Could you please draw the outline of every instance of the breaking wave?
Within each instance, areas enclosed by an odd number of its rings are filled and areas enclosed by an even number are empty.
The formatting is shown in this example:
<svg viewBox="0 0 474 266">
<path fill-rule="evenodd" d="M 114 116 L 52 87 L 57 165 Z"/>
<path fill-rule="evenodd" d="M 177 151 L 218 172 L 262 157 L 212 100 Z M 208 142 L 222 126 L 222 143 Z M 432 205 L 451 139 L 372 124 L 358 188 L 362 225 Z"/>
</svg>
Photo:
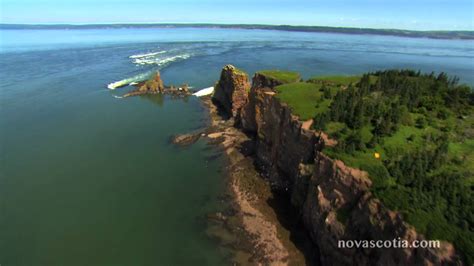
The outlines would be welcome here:
<svg viewBox="0 0 474 266">
<path fill-rule="evenodd" d="M 214 91 L 214 87 L 207 87 L 209 88 L 205 88 L 198 91 L 192 94 L 195 96 L 200 97 L 212 94 Z"/>
<path fill-rule="evenodd" d="M 165 67 L 174 62 L 185 60 L 189 58 L 195 54 L 190 51 L 179 51 L 175 49 L 173 50 L 165 50 L 153 52 L 137 54 L 129 56 L 132 62 L 138 66 L 152 66 L 153 70 L 143 73 L 108 84 L 106 88 L 113 90 L 122 87 L 130 85 L 135 85 L 140 82 L 150 79 L 156 72 L 156 71 Z"/>
<path fill-rule="evenodd" d="M 118 81 L 108 84 L 107 87 L 108 88 L 112 90 L 118 88 L 133 84 L 137 84 L 139 82 L 147 80 L 152 77 L 155 72 L 156 74 L 156 71 L 151 71 L 143 73 L 142 73 L 129 78 L 128 78 Z"/>
<path fill-rule="evenodd" d="M 146 56 L 145 57 L 135 58 L 133 61 L 134 64 L 141 65 L 152 65 L 163 66 L 168 64 L 179 60 L 183 60 L 187 59 L 191 57 L 191 54 L 180 54 L 182 55 L 178 55 L 167 57 Z"/>
<path fill-rule="evenodd" d="M 157 55 L 166 53 L 168 51 L 158 51 L 160 52 L 156 52 L 141 54 L 133 55 L 128 58 L 134 59 L 146 57 L 149 57 Z"/>
</svg>

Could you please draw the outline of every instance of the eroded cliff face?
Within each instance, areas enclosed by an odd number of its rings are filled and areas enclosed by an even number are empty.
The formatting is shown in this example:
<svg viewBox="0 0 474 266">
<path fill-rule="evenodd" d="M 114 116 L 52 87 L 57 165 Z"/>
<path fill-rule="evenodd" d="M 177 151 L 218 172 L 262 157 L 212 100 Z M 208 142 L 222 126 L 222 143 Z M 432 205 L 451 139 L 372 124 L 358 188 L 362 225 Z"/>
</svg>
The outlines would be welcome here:
<svg viewBox="0 0 474 266">
<path fill-rule="evenodd" d="M 440 249 L 422 249 L 400 248 L 396 249 L 358 248 L 346 249 L 338 247 L 338 240 L 382 240 L 405 239 L 410 241 L 423 238 L 395 212 L 386 209 L 380 201 L 370 193 L 371 182 L 366 172 L 348 167 L 341 161 L 332 159 L 324 154 L 324 145 L 332 145 L 320 133 L 306 128 L 291 112 L 290 108 L 275 97 L 274 87 L 282 84 L 257 73 L 253 79 L 253 84 L 245 104 L 238 103 L 241 109 L 234 112 L 240 121 L 241 129 L 254 137 L 255 151 L 255 160 L 261 172 L 271 183 L 274 188 L 290 191 L 293 205 L 300 210 L 305 226 L 313 241 L 319 248 L 322 265 L 462 265 L 459 257 L 450 243 L 442 242 Z M 230 83 L 225 79 L 219 82 L 220 86 Z M 234 91 L 231 87 L 228 91 Z"/>
<path fill-rule="evenodd" d="M 215 87 L 215 91 L 212 100 L 217 104 L 231 117 L 237 118 L 240 117 L 240 111 L 243 105 L 247 102 L 248 92 L 250 85 L 248 75 L 244 72 L 231 65 L 226 65 L 221 72 L 220 79 Z"/>
<path fill-rule="evenodd" d="M 369 248 L 358 248 L 346 249 L 338 247 L 338 240 L 406 240 L 410 243 L 414 240 L 421 240 L 425 238 L 421 235 L 417 234 L 413 227 L 404 222 L 400 214 L 386 209 L 380 201 L 374 197 L 370 191 L 371 182 L 366 173 L 362 171 L 348 167 L 341 161 L 332 159 L 318 151 L 314 161 L 314 171 L 308 183 L 305 201 L 302 208 L 303 220 L 313 240 L 317 243 L 320 250 L 322 265 L 458 265 L 462 264 L 452 245 L 446 242 L 441 242 L 441 248 L 429 249 L 393 248 L 389 249 Z"/>
</svg>

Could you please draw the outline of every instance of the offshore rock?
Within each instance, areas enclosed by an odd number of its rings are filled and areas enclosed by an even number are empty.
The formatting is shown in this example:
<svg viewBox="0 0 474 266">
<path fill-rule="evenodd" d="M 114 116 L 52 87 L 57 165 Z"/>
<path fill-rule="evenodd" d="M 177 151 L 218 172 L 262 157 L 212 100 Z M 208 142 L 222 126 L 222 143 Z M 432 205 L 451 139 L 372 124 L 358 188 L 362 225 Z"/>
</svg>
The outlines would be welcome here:
<svg viewBox="0 0 474 266">
<path fill-rule="evenodd" d="M 160 72 L 159 71 L 150 79 L 139 83 L 135 85 L 137 89 L 125 94 L 123 97 L 127 97 L 148 94 L 166 94 L 170 95 L 174 97 L 185 97 L 191 95 L 191 93 L 187 84 L 184 84 L 180 87 L 176 87 L 172 85 L 170 86 L 165 86 L 161 78 Z"/>
<path fill-rule="evenodd" d="M 248 75 L 244 72 L 231 65 L 226 65 L 222 70 L 219 81 L 216 85 L 214 94 L 212 98 L 214 103 L 215 103 L 230 117 L 240 117 L 240 110 L 245 103 L 246 103 L 250 86 Z"/>
<path fill-rule="evenodd" d="M 138 91 L 142 92 L 151 93 L 163 93 L 163 92 L 165 88 L 163 84 L 163 82 L 160 75 L 160 72 L 157 72 L 154 77 L 138 85 Z"/>
<path fill-rule="evenodd" d="M 200 138 L 202 133 L 198 132 L 200 133 L 194 133 L 178 135 L 172 137 L 171 142 L 176 145 L 185 146 L 191 145 L 192 144 L 196 142 Z"/>
</svg>

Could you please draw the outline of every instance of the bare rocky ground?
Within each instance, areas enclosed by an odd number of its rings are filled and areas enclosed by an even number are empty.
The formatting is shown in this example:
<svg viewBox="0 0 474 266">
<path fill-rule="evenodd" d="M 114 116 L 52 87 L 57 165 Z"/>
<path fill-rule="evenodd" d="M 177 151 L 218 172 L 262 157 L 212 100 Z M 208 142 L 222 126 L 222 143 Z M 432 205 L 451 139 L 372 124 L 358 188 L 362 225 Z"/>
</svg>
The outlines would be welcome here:
<svg viewBox="0 0 474 266">
<path fill-rule="evenodd" d="M 239 130 L 233 127 L 233 119 L 225 120 L 220 116 L 216 106 L 212 103 L 210 98 L 204 98 L 203 103 L 210 111 L 210 126 L 202 134 L 210 143 L 217 144 L 223 149 L 228 161 L 227 172 L 229 179 L 229 189 L 234 210 L 233 215 L 228 217 L 218 214 L 219 218 L 227 223 L 228 230 L 233 231 L 242 238 L 234 241 L 241 244 L 241 248 L 234 246 L 237 251 L 235 256 L 232 260 L 238 265 L 246 265 L 250 264 L 261 265 L 304 265 L 306 259 L 302 251 L 291 241 L 291 230 L 284 227 L 279 221 L 279 215 L 271 204 L 276 201 L 269 185 L 260 175 L 255 168 L 252 157 L 246 155 L 251 151 L 252 140 Z M 222 238 L 229 240 L 221 231 L 213 237 Z"/>
<path fill-rule="evenodd" d="M 205 129 L 191 133 L 174 136 L 171 141 L 175 144 L 183 146 L 190 145 L 202 138 L 223 151 L 226 157 L 226 172 L 228 180 L 228 197 L 223 197 L 225 201 L 229 201 L 228 210 L 221 213 L 211 214 L 207 217 L 209 225 L 207 233 L 210 237 L 216 240 L 221 244 L 232 251 L 233 255 L 230 259 L 234 265 L 305 265 L 307 260 L 300 248 L 291 240 L 292 234 L 291 229 L 280 222 L 281 216 L 273 206 L 277 200 L 271 190 L 269 183 L 263 179 L 255 167 L 253 159 L 249 154 L 253 148 L 251 139 L 241 131 L 234 127 L 234 120 L 223 118 L 219 113 L 217 108 L 212 102 L 210 97 L 204 97 L 203 104 L 209 111 L 210 119 L 209 126 Z"/>
</svg>

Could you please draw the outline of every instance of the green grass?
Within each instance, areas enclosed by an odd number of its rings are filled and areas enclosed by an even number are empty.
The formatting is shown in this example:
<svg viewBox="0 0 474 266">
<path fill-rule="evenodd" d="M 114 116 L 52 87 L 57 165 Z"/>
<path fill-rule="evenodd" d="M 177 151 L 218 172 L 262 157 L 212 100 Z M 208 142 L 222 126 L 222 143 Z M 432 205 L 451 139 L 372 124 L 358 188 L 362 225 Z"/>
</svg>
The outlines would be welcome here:
<svg viewBox="0 0 474 266">
<path fill-rule="evenodd" d="M 374 188 L 395 186 L 395 180 L 391 177 L 383 164 L 384 154 L 377 149 L 371 150 L 361 151 L 357 151 L 352 154 L 345 153 L 337 151 L 332 148 L 325 148 L 324 153 L 333 158 L 338 159 L 342 161 L 348 166 L 353 168 L 357 168 L 365 171 L 369 173 L 370 178 L 373 182 L 373 186 Z M 378 152 L 381 153 L 382 159 L 375 159 L 374 152 Z"/>
<path fill-rule="evenodd" d="M 474 125 L 474 117 L 465 110 L 462 116 L 449 109 L 447 114 L 441 111 L 450 107 L 442 105 L 436 109 L 423 106 L 412 109 L 404 105 L 400 112 L 402 118 L 398 121 L 396 130 L 373 139 L 374 123 L 368 119 L 363 119 L 362 126 L 351 130 L 345 123 L 332 121 L 324 124 L 324 131 L 343 145 L 333 147 L 325 147 L 323 152 L 332 158 L 341 160 L 348 166 L 366 171 L 372 183 L 371 190 L 389 209 L 399 211 L 407 222 L 411 224 L 421 233 L 430 239 L 444 239 L 452 242 L 462 251 L 469 261 L 473 261 L 474 235 L 465 225 L 456 221 L 457 217 L 465 217 L 466 201 L 467 196 L 460 201 L 458 195 L 466 195 L 474 184 L 474 139 L 472 139 L 472 129 Z M 275 87 L 278 98 L 289 105 L 293 113 L 303 120 L 309 119 L 327 111 L 337 92 L 343 90 L 346 85 L 359 83 L 361 76 L 325 76 L 312 78 L 306 82 L 293 82 Z M 442 138 L 447 137 L 449 142 L 448 154 L 443 156 L 441 165 L 431 169 L 423 163 L 435 150 L 442 142 Z M 384 102 L 396 101 L 398 96 L 389 94 L 384 95 L 382 90 L 364 93 L 365 104 L 381 104 L 388 108 Z M 337 211 L 337 219 L 344 224 L 350 216 L 350 209 L 342 208 Z M 449 188 L 455 192 L 460 190 L 464 193 L 451 194 L 461 203 L 457 203 L 439 192 Z M 351 142 L 354 135 L 367 145 L 348 146 L 342 144 Z M 407 183 L 406 176 L 421 182 L 423 191 L 419 183 Z M 324 97 L 323 86 L 330 89 L 332 95 Z M 378 78 L 370 75 L 370 83 L 375 84 Z M 380 160 L 374 157 L 375 152 L 381 155 Z M 420 168 L 427 173 L 414 173 Z M 414 163 L 406 162 L 406 158 L 412 158 Z M 388 169 L 393 170 L 394 177 L 390 176 Z M 430 185 L 437 189 L 426 190 Z M 453 184 L 453 188 L 441 182 Z M 407 176 L 399 171 L 408 171 Z M 449 210 L 452 216 L 445 216 Z M 425 150 L 427 156 L 422 155 Z M 403 162 L 403 167 L 398 163 Z M 421 176 L 416 178 L 415 174 Z"/>
<path fill-rule="evenodd" d="M 474 139 L 469 139 L 462 142 L 456 143 L 450 143 L 449 148 L 449 153 L 453 155 L 472 155 L 472 154 L 474 150 Z"/>
<path fill-rule="evenodd" d="M 326 83 L 336 85 L 348 85 L 351 83 L 356 83 L 360 81 L 361 76 L 317 76 L 309 79 L 308 82 L 315 83 Z"/>
<path fill-rule="evenodd" d="M 282 83 L 288 83 L 297 82 L 301 80 L 301 77 L 299 73 L 295 72 L 288 71 L 274 70 L 265 70 L 261 71 L 258 71 L 257 73 L 276 80 L 281 82 Z"/>
<path fill-rule="evenodd" d="M 313 118 L 316 114 L 324 112 L 328 109 L 331 101 L 328 99 L 320 99 L 323 93 L 320 91 L 321 85 L 319 84 L 300 82 L 291 83 L 278 86 L 275 88 L 278 93 L 277 96 L 281 101 L 287 103 L 292 110 L 293 114 L 298 115 L 301 120 L 307 120 Z"/>
<path fill-rule="evenodd" d="M 372 139 L 373 135 L 371 131 L 372 131 L 372 126 L 368 125 L 365 126 L 361 128 L 362 141 L 365 143 L 367 143 Z"/>
<path fill-rule="evenodd" d="M 315 83 L 323 83 L 331 85 L 344 86 L 346 86 L 352 83 L 354 84 L 354 85 L 360 81 L 361 77 L 357 75 L 353 76 L 343 76 L 339 75 L 337 76 L 315 76 L 308 79 L 308 82 Z M 377 80 L 378 77 L 371 75 L 370 78 L 370 82 L 371 84 L 375 84 Z"/>
<path fill-rule="evenodd" d="M 383 145 L 385 150 L 390 154 L 400 154 L 405 152 L 417 150 L 417 149 L 421 148 L 423 142 L 422 137 L 425 130 L 421 129 L 411 126 L 406 126 L 402 125 L 392 136 L 384 138 L 384 143 Z"/>
<path fill-rule="evenodd" d="M 462 142 L 450 143 L 448 149 L 448 154 L 451 158 L 455 158 L 459 161 L 462 162 L 461 167 L 465 170 L 469 171 L 474 174 L 474 139 L 468 139 Z M 474 177 L 471 176 L 470 181 L 470 183 L 474 184 Z"/>
<path fill-rule="evenodd" d="M 345 128 L 346 128 L 346 124 L 345 123 L 337 122 L 330 122 L 326 124 L 325 129 L 324 131 L 331 136 L 332 135 L 335 133 L 339 132 Z"/>
<path fill-rule="evenodd" d="M 242 75 L 246 75 L 248 74 L 244 71 L 234 66 L 236 74 L 237 73 Z"/>
</svg>

